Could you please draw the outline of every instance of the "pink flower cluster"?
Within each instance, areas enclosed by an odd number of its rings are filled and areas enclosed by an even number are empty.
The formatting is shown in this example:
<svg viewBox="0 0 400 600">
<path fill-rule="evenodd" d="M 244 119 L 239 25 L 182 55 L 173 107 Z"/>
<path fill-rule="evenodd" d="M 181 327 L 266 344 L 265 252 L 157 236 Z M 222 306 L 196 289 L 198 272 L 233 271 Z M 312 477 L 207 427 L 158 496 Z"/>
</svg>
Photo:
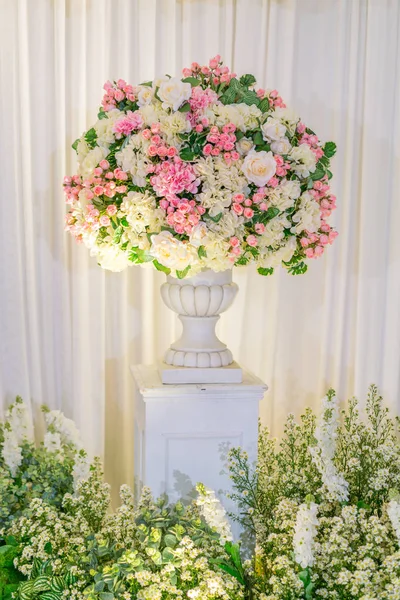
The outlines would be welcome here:
<svg viewBox="0 0 400 600">
<path fill-rule="evenodd" d="M 169 203 L 179 203 L 179 199 L 177 195 L 185 192 L 189 192 L 193 194 L 197 193 L 200 182 L 197 178 L 192 165 L 183 161 L 178 156 L 171 160 L 166 160 L 163 162 L 155 165 L 154 175 L 150 178 L 150 182 L 154 190 L 158 196 L 163 196 Z"/>
<path fill-rule="evenodd" d="M 240 157 L 239 153 L 235 150 L 236 137 L 234 133 L 237 127 L 232 123 L 230 123 L 223 126 L 221 132 L 217 126 L 213 126 L 210 128 L 210 132 L 207 136 L 206 140 L 207 142 L 203 149 L 203 154 L 206 156 L 217 156 L 222 153 L 225 160 L 228 164 L 239 159 Z"/>
<path fill-rule="evenodd" d="M 133 130 L 140 129 L 143 125 L 143 119 L 141 115 L 138 111 L 133 112 L 129 110 L 124 117 L 118 119 L 115 123 L 113 128 L 113 132 L 116 133 L 115 138 L 120 140 L 122 136 L 127 136 L 131 134 Z"/>
<path fill-rule="evenodd" d="M 125 194 L 128 189 L 127 185 L 118 182 L 128 181 L 128 173 L 117 167 L 114 171 L 110 170 L 110 166 L 108 161 L 103 159 L 95 170 L 93 176 L 82 181 L 80 176 L 64 177 L 64 188 L 67 199 L 66 202 L 73 205 L 82 189 L 86 189 L 86 199 L 90 200 L 96 197 L 105 196 L 112 199 L 116 194 Z"/>
<path fill-rule="evenodd" d="M 297 132 L 303 135 L 299 140 L 299 145 L 303 144 L 307 144 L 311 149 L 315 155 L 318 161 L 324 154 L 323 150 L 319 144 L 319 140 L 317 136 L 313 134 L 306 133 L 306 126 L 302 123 L 297 124 Z"/>
<path fill-rule="evenodd" d="M 209 81 L 215 87 L 219 86 L 222 82 L 228 84 L 232 78 L 236 77 L 236 73 L 231 73 L 227 66 L 223 66 L 220 55 L 216 55 L 214 58 L 210 59 L 208 66 L 202 66 L 195 62 L 192 63 L 190 68 L 185 68 L 182 72 L 185 77 L 197 77 L 202 76 L 202 78 Z"/>
<path fill-rule="evenodd" d="M 268 98 L 270 107 L 273 108 L 279 107 L 282 108 L 286 108 L 286 104 L 283 101 L 277 90 L 272 90 L 272 91 L 268 93 L 263 89 L 261 88 L 257 90 L 257 94 L 260 99 Z"/>
<path fill-rule="evenodd" d="M 330 216 L 332 211 L 336 208 L 336 197 L 330 194 L 330 189 L 325 179 L 314 183 L 313 189 L 308 191 L 312 194 L 315 200 L 319 202 L 321 211 L 321 223 L 319 232 L 304 232 L 300 240 L 301 245 L 305 250 L 306 258 L 316 258 L 322 255 L 326 246 L 332 244 L 339 234 L 324 220 Z"/>
<path fill-rule="evenodd" d="M 204 119 L 203 115 L 203 111 L 211 105 L 218 101 L 218 94 L 209 88 L 204 90 L 199 86 L 194 86 L 192 90 L 191 98 L 189 100 L 191 111 L 188 115 L 188 118 L 192 126 L 195 127 L 196 123 L 200 120 L 202 127 L 208 127 L 208 119 Z"/>
<path fill-rule="evenodd" d="M 116 82 L 112 83 L 109 81 L 106 82 L 103 87 L 106 92 L 102 100 L 102 106 L 105 112 L 115 109 L 118 103 L 126 99 L 132 102 L 136 100 L 133 87 L 125 82 L 123 79 L 120 79 Z"/>
<path fill-rule="evenodd" d="M 199 223 L 201 216 L 205 211 L 204 207 L 197 205 L 195 200 L 190 200 L 187 198 L 178 198 L 171 202 L 171 203 L 164 199 L 160 201 L 160 206 L 166 209 L 167 213 L 167 223 L 173 228 L 176 233 L 181 234 L 185 233 L 189 235 L 192 233 L 194 227 Z"/>
<path fill-rule="evenodd" d="M 177 150 L 175 146 L 168 146 L 162 137 L 159 135 L 160 131 L 160 123 L 156 123 L 151 126 L 151 129 L 147 128 L 141 132 L 143 138 L 150 141 L 150 145 L 147 150 L 148 155 L 151 157 L 155 157 L 157 156 L 163 159 L 166 158 L 174 158 L 177 154 Z M 149 168 L 149 172 L 153 172 L 154 170 Z"/>
</svg>

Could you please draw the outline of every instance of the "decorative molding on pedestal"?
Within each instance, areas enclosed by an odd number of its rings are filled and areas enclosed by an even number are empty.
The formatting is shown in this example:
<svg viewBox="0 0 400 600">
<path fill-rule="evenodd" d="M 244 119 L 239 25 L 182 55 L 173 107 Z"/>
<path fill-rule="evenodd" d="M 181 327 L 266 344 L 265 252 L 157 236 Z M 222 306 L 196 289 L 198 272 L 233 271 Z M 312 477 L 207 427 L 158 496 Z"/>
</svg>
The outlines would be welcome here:
<svg viewBox="0 0 400 600">
<path fill-rule="evenodd" d="M 258 434 L 258 405 L 268 387 L 253 375 L 244 371 L 242 384 L 196 384 L 162 385 L 157 366 L 134 365 L 132 371 L 136 386 L 135 395 L 135 479 L 138 485 L 148 485 L 156 496 L 166 492 L 172 501 L 190 495 L 194 485 L 200 481 L 217 491 L 230 489 L 230 480 L 221 476 L 224 466 L 224 457 L 229 447 L 240 446 L 248 452 L 251 459 L 256 459 Z"/>
</svg>

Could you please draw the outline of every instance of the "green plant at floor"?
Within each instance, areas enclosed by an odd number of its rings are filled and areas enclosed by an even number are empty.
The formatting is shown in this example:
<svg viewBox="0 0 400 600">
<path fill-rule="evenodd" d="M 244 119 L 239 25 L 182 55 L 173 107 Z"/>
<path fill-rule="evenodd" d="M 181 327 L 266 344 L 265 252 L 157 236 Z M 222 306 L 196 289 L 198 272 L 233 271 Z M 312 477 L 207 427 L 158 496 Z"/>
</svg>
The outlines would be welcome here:
<svg viewBox="0 0 400 600">
<path fill-rule="evenodd" d="M 132 493 L 126 485 L 121 490 L 122 504 L 114 514 L 109 513 L 109 487 L 103 482 L 100 461 L 95 461 L 89 479 L 80 482 L 77 496 L 65 495 L 61 512 L 37 498 L 30 505 L 31 514 L 14 521 L 10 531 L 14 535 L 21 550 L 14 564 L 29 579 L 20 585 L 17 597 L 23 600 L 60 600 L 65 597 L 92 600 L 170 598 L 239 599 L 243 597 L 242 586 L 234 577 L 220 569 L 218 564 L 226 555 L 223 545 L 230 530 L 223 518 L 225 513 L 211 491 L 201 486 L 198 498 L 188 506 L 178 503 L 170 505 L 164 496 L 155 502 L 148 490 L 144 490 L 139 505 L 135 508 Z"/>
<path fill-rule="evenodd" d="M 239 508 L 238 520 L 253 534 L 256 545 L 250 586 L 260 600 L 281 600 L 321 598 L 332 600 L 400 600 L 400 451 L 398 419 L 391 419 L 375 386 L 371 386 L 366 403 L 366 421 L 360 418 L 357 400 L 350 400 L 347 409 L 340 414 L 335 393 L 331 389 L 322 402 L 322 415 L 318 418 L 308 409 L 298 424 L 292 415 L 288 418 L 283 438 L 279 444 L 271 438 L 267 429 L 260 428 L 258 464 L 255 468 L 249 464 L 248 455 L 239 448 L 232 449 L 229 456 L 229 469 L 234 488 L 232 496 Z"/>
<path fill-rule="evenodd" d="M 18 548 L 13 544 L 13 540 L 9 539 L 9 543 L 0 546 L 0 600 L 11 600 L 13 592 L 17 590 L 20 582 L 23 578 L 23 577 L 14 566 L 13 562 L 18 553 Z"/>
</svg>

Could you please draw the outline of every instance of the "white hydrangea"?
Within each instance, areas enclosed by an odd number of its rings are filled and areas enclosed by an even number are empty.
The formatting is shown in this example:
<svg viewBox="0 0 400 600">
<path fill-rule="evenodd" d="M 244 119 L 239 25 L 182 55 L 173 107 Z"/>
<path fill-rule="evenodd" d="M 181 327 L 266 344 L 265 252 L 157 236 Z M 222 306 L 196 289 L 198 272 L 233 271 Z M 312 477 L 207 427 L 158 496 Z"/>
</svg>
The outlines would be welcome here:
<svg viewBox="0 0 400 600">
<path fill-rule="evenodd" d="M 129 192 L 122 202 L 120 209 L 120 213 L 124 214 L 130 226 L 132 233 L 138 236 L 146 232 L 146 229 L 156 233 L 160 231 L 164 220 L 164 211 L 157 207 L 155 198 L 147 193 Z M 131 239 L 131 242 L 133 243 L 137 240 Z"/>
<path fill-rule="evenodd" d="M 304 503 L 300 505 L 297 513 L 293 541 L 293 545 L 296 562 L 303 568 L 311 567 L 314 563 L 314 540 L 317 533 L 317 528 L 319 524 L 318 513 L 318 504 L 311 502 L 308 504 Z"/>
<path fill-rule="evenodd" d="M 400 546 L 400 504 L 398 500 L 393 499 L 388 503 L 387 512 L 389 517 L 394 531 L 397 537 L 399 548 Z"/>
<path fill-rule="evenodd" d="M 302 144 L 292 148 L 288 155 L 288 159 L 292 162 L 292 167 L 297 176 L 305 178 L 315 171 L 316 165 L 317 160 L 315 155 L 311 149 L 307 144 Z"/>
<path fill-rule="evenodd" d="M 183 133 L 191 132 L 191 126 L 190 122 L 186 117 L 184 113 L 178 111 L 167 115 L 161 119 L 161 132 L 165 135 L 167 143 L 178 148 L 182 145 L 182 140 L 178 136 Z"/>
<path fill-rule="evenodd" d="M 317 231 L 321 223 L 320 207 L 311 194 L 306 191 L 301 196 L 299 205 L 297 211 L 293 214 L 292 219 L 295 224 L 291 229 L 292 233 L 298 234 L 305 230 L 312 232 Z"/>
<path fill-rule="evenodd" d="M 90 255 L 96 258 L 99 265 L 104 269 L 114 272 L 121 272 L 127 267 L 133 265 L 129 260 L 127 253 L 123 251 L 117 246 L 113 244 L 102 244 L 98 245 L 96 244 L 90 247 Z"/>
<path fill-rule="evenodd" d="M 313 461 L 321 475 L 323 483 L 328 491 L 334 499 L 340 502 L 345 502 L 348 498 L 348 483 L 344 478 L 337 470 L 333 462 L 336 450 L 336 443 L 339 414 L 339 408 L 337 396 L 324 397 L 322 401 L 322 415 L 316 429 L 315 436 L 317 440 L 317 445 L 309 448 Z"/>
<path fill-rule="evenodd" d="M 148 173 L 148 166 L 152 164 L 151 159 L 146 156 L 147 149 L 150 144 L 149 140 L 145 140 L 141 134 L 136 134 L 131 136 L 126 146 L 118 152 L 115 155 L 118 166 L 123 170 L 131 174 L 133 183 L 139 187 L 144 187 L 146 184 L 146 177 Z"/>
<path fill-rule="evenodd" d="M 197 484 L 196 488 L 198 492 L 196 503 L 204 519 L 208 525 L 220 535 L 222 545 L 224 545 L 226 541 L 231 541 L 233 538 L 229 522 L 228 521 L 226 512 L 220 501 L 216 496 L 214 491 L 202 484 Z"/>
<path fill-rule="evenodd" d="M 201 193 L 197 196 L 203 206 L 209 210 L 211 216 L 215 216 L 224 211 L 232 205 L 232 195 L 239 193 L 246 193 L 248 190 L 248 182 L 241 170 L 242 161 L 240 160 L 229 167 L 223 159 L 219 156 L 215 157 L 200 158 L 195 166 L 195 172 L 203 184 Z"/>
<path fill-rule="evenodd" d="M 259 239 L 259 245 L 260 249 L 270 247 L 279 247 L 281 242 L 285 239 L 285 235 L 284 230 L 290 228 L 291 224 L 286 215 L 282 214 L 275 217 L 268 222 L 265 227 L 265 230 Z"/>
<path fill-rule="evenodd" d="M 272 251 L 267 249 L 261 249 L 258 262 L 258 266 L 264 268 L 274 268 L 280 265 L 281 262 L 283 261 L 287 262 L 291 260 L 297 248 L 297 242 L 295 236 L 290 236 L 279 248 Z"/>
<path fill-rule="evenodd" d="M 117 109 L 113 109 L 106 113 L 107 117 L 99 120 L 95 123 L 94 128 L 97 134 L 97 143 L 101 146 L 108 148 L 109 145 L 115 142 L 115 135 L 113 131 L 114 125 L 118 118 L 125 114 L 125 113 Z"/>
<path fill-rule="evenodd" d="M 79 161 L 78 174 L 82 176 L 83 178 L 87 178 L 93 175 L 94 170 L 102 160 L 106 157 L 108 153 L 108 149 L 100 146 L 96 146 L 89 151 L 83 159 L 84 160 Z"/>
</svg>

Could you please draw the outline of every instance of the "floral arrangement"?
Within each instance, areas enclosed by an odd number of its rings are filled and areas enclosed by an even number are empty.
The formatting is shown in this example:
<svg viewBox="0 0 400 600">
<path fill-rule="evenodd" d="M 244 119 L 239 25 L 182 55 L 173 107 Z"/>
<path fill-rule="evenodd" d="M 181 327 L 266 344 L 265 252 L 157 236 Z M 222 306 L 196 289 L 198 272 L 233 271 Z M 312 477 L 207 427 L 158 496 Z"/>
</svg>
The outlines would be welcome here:
<svg viewBox="0 0 400 600">
<path fill-rule="evenodd" d="M 239 600 L 244 597 L 244 588 L 232 566 L 231 554 L 238 560 L 238 547 L 234 545 L 226 513 L 213 491 L 199 484 L 196 497 L 189 506 L 179 502 L 170 506 L 165 496 L 154 502 L 149 490 L 145 489 L 137 506 L 128 485 L 121 488 L 121 506 L 114 513 L 110 511 L 110 488 L 103 480 L 102 466 L 97 458 L 90 467 L 82 449 L 76 425 L 59 412 L 44 409 L 47 426 L 44 442 L 37 448 L 30 440 L 34 430 L 26 407 L 20 398 L 8 409 L 6 422 L 1 428 L 1 495 L 2 523 L 0 553 L 0 599 L 5 600 L 60 600 L 64 599 L 109 600 L 117 599 L 158 600 L 170 599 Z"/>
<path fill-rule="evenodd" d="M 332 175 L 329 166 L 336 149 L 334 142 L 320 143 L 318 138 L 283 101 L 276 90 L 257 89 L 254 76 L 247 74 L 237 79 L 216 55 L 206 67 L 195 63 L 183 70 L 183 78 L 167 77 L 133 86 L 122 80 L 107 83 L 97 122 L 72 145 L 78 156 L 78 174 L 64 178 L 66 198 L 70 208 L 66 218 L 66 230 L 87 246 L 103 268 L 119 271 L 132 264 L 151 264 L 157 269 L 180 278 L 208 269 L 220 271 L 255 262 L 261 275 L 271 275 L 276 266 L 282 265 L 292 274 L 303 274 L 307 268 L 306 260 L 321 256 L 338 234 L 327 222 L 336 205 L 328 183 Z"/>
<path fill-rule="evenodd" d="M 293 416 L 288 418 L 283 439 L 279 444 L 270 437 L 268 430 L 261 428 L 259 442 L 259 458 L 255 470 L 249 463 L 247 455 L 239 448 L 230 450 L 228 465 L 234 488 L 233 496 L 239 508 L 238 519 L 253 536 L 257 544 L 248 586 L 259 600 L 281 600 L 321 598 L 332 600 L 400 600 L 400 462 L 399 419 L 391 420 L 375 386 L 371 386 L 366 405 L 366 423 L 360 417 L 356 399 L 349 400 L 348 409 L 340 412 L 334 391 L 330 390 L 322 402 L 322 415 L 318 419 L 309 409 L 297 424 Z"/>
<path fill-rule="evenodd" d="M 43 442 L 37 446 L 33 439 L 33 423 L 27 407 L 19 396 L 6 412 L 5 422 L 0 424 L 0 598 L 11 598 L 11 593 L 18 588 L 18 583 L 22 576 L 14 567 L 14 560 L 18 553 L 14 538 L 11 534 L 12 523 L 31 514 L 31 504 L 37 499 L 56 510 L 62 510 L 63 497 L 68 493 L 74 493 L 80 480 L 86 478 L 89 472 L 89 466 L 86 454 L 83 449 L 78 431 L 74 423 L 59 411 L 51 411 L 42 406 L 45 418 L 46 428 Z"/>
</svg>

